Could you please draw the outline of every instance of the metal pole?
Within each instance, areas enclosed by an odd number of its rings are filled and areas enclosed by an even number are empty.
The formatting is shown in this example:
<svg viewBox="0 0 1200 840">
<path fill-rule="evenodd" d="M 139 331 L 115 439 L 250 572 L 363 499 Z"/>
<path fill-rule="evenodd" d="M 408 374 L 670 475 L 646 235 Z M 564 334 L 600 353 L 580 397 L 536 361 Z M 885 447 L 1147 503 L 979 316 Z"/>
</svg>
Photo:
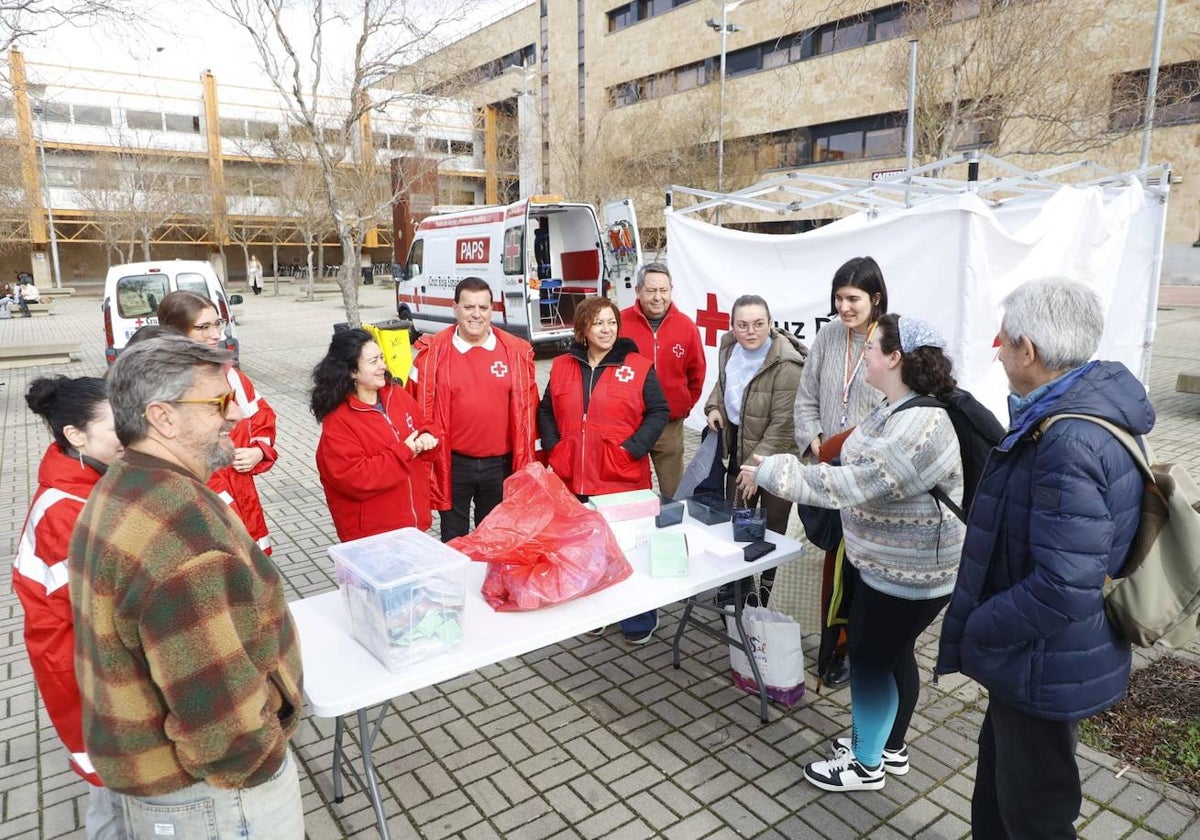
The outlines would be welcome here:
<svg viewBox="0 0 1200 840">
<path fill-rule="evenodd" d="M 61 274 L 57 242 L 57 238 L 47 175 L 46 161 L 43 136 L 44 131 L 43 116 L 43 108 L 40 104 L 34 109 L 38 119 L 38 137 L 40 158 L 42 174 L 42 188 L 47 214 L 54 280 L 55 289 L 62 289 Z"/>
<path fill-rule="evenodd" d="M 910 39 L 908 87 L 907 116 L 905 135 L 906 165 L 906 172 L 911 173 L 914 164 L 916 91 L 918 40 Z M 905 193 L 905 207 L 911 207 L 910 189 L 906 188 Z M 913 177 L 909 173 L 905 178 L 906 185 L 911 185 Z"/>
<path fill-rule="evenodd" d="M 1157 83 L 1165 17 L 1165 8 L 1166 0 L 1158 0 L 1154 39 L 1147 86 L 1147 97 L 1139 168 L 1145 168 L 1148 164 L 1155 109 L 1156 105 Z"/>
<path fill-rule="evenodd" d="M 727 23 L 728 4 L 722 3 L 720 66 L 719 107 L 718 130 L 718 192 L 723 192 L 723 170 L 724 148 L 723 128 L 724 112 L 727 44 L 728 22 Z"/>
</svg>

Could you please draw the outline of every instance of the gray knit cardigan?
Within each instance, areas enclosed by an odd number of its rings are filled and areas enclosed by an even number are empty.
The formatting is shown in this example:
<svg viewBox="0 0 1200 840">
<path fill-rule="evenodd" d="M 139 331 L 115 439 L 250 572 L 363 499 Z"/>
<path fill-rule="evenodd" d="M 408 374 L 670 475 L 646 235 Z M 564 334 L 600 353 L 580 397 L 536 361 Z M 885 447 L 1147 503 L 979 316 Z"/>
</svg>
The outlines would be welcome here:
<svg viewBox="0 0 1200 840">
<path fill-rule="evenodd" d="M 800 503 L 841 510 L 847 556 L 870 586 L 886 594 L 915 600 L 934 598 L 949 593 L 953 588 L 966 530 L 950 509 L 939 504 L 929 491 L 936 485 L 958 503 L 963 491 L 962 466 L 957 438 L 947 413 L 940 408 L 919 407 L 895 413 L 896 407 L 885 404 L 869 413 L 846 440 L 841 451 L 842 466 L 803 463 L 788 453 L 766 457 L 756 475 L 756 483 L 771 494 Z"/>
</svg>

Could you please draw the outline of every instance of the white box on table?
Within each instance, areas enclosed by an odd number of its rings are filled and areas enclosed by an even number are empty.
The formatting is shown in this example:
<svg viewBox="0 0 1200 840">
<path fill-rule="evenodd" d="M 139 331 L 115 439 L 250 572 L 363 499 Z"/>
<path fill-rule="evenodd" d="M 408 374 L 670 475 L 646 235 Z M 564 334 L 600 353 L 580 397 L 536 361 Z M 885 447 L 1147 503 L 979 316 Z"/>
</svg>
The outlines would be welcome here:
<svg viewBox="0 0 1200 840">
<path fill-rule="evenodd" d="M 391 671 L 400 671 L 407 665 L 456 647 L 461 642 L 468 557 L 415 528 L 405 528 L 328 547 L 354 637 Z"/>
</svg>

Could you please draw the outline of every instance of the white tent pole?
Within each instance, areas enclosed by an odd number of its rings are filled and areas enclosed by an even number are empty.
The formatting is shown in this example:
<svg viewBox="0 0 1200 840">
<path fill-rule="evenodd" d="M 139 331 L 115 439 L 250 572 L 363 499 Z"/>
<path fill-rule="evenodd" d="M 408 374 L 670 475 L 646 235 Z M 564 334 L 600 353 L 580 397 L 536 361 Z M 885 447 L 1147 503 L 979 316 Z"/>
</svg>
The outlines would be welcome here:
<svg viewBox="0 0 1200 840">
<path fill-rule="evenodd" d="M 918 42 L 915 38 L 909 41 L 909 62 L 907 116 L 905 138 L 906 160 L 906 183 L 911 184 L 912 177 L 911 172 L 914 162 L 916 91 Z M 908 189 L 905 193 L 905 207 L 911 206 Z"/>
</svg>

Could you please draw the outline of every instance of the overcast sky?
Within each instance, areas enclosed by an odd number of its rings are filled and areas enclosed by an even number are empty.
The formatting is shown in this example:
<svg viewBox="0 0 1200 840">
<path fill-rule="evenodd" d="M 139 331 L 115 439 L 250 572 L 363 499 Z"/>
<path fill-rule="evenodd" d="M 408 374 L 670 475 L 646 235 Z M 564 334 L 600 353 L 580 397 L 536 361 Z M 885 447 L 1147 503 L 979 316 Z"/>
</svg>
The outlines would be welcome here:
<svg viewBox="0 0 1200 840">
<path fill-rule="evenodd" d="M 28 61 L 85 68 L 118 70 L 150 76 L 192 79 L 206 69 L 211 69 L 221 81 L 256 87 L 268 87 L 245 35 L 214 12 L 201 0 L 153 0 L 144 6 L 147 23 L 141 27 L 118 25 L 61 28 L 19 44 Z M 471 10 L 469 21 L 464 25 L 467 31 L 478 26 L 479 21 L 525 5 L 529 0 L 463 0 Z M 329 26 L 324 33 L 327 49 L 336 49 L 347 56 L 354 37 L 348 28 Z M 409 0 L 419 6 L 420 0 Z"/>
</svg>

